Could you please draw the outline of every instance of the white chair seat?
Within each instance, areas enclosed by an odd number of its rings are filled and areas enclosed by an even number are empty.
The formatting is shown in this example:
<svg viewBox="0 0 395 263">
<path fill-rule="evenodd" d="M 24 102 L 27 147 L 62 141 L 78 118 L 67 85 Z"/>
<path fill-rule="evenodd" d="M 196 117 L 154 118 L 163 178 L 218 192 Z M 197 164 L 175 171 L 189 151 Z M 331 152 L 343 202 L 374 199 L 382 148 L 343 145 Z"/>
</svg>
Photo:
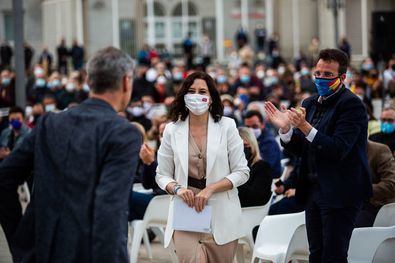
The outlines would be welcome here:
<svg viewBox="0 0 395 263">
<path fill-rule="evenodd" d="M 348 254 L 348 263 L 372 263 L 376 252 L 381 244 L 388 239 L 395 238 L 395 226 L 391 227 L 376 227 L 358 228 L 353 231 L 350 243 Z"/>
<path fill-rule="evenodd" d="M 286 262 L 286 258 L 288 254 L 293 254 L 287 252 L 292 250 L 290 246 L 292 244 L 291 240 L 299 240 L 299 238 L 294 238 L 295 233 L 297 232 L 298 228 L 305 225 L 305 212 L 300 212 L 302 213 L 286 214 L 282 215 L 266 216 L 260 225 L 257 236 L 253 252 L 252 261 L 253 263 L 257 257 L 258 258 L 265 261 L 269 260 L 277 263 Z M 307 240 L 307 237 L 303 237 L 303 240 Z"/>
</svg>

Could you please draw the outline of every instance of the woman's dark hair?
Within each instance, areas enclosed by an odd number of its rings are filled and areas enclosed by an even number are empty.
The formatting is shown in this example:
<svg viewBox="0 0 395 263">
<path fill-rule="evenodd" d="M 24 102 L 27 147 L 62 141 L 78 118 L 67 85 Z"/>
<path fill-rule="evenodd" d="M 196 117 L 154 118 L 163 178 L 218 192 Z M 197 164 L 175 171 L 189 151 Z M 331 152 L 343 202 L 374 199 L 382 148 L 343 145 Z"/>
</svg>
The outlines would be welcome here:
<svg viewBox="0 0 395 263">
<path fill-rule="evenodd" d="M 196 79 L 200 79 L 205 81 L 208 87 L 212 102 L 209 111 L 211 115 L 215 122 L 219 121 L 223 115 L 223 106 L 218 92 L 215 85 L 215 81 L 205 72 L 195 72 L 187 76 L 187 77 L 183 82 L 180 89 L 177 93 L 174 101 L 171 106 L 169 114 L 169 119 L 174 122 L 176 122 L 181 119 L 183 122 L 188 117 L 189 111 L 186 107 L 184 97 L 188 92 L 189 89 L 193 84 Z"/>
</svg>

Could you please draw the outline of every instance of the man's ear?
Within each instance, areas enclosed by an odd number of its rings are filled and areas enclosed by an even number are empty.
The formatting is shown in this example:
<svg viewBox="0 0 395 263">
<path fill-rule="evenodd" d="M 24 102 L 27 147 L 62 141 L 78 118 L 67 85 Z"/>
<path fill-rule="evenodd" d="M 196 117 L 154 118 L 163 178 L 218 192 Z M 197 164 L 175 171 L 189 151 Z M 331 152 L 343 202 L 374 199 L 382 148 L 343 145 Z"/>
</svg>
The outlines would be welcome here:
<svg viewBox="0 0 395 263">
<path fill-rule="evenodd" d="M 346 74 L 344 72 L 341 76 L 340 74 L 340 78 L 342 82 L 344 82 L 346 78 Z"/>
<path fill-rule="evenodd" d="M 128 76 L 126 75 L 125 74 L 122 80 L 122 92 L 125 93 L 129 90 L 128 89 L 129 81 L 130 81 Z"/>
</svg>

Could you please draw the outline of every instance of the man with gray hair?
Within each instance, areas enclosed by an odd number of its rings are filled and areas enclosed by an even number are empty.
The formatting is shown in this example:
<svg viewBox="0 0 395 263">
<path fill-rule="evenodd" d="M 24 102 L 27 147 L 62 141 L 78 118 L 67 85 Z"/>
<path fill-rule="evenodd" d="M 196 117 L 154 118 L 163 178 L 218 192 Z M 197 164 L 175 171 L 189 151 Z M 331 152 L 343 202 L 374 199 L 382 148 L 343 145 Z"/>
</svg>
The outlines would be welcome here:
<svg viewBox="0 0 395 263">
<path fill-rule="evenodd" d="M 90 98 L 77 107 L 56 114 L 50 113 L 42 117 L 38 125 L 24 141 L 0 166 L 0 222 L 3 228 L 15 262 L 127 262 L 128 202 L 133 176 L 136 170 L 141 142 L 141 135 L 128 121 L 118 116 L 117 112 L 125 110 L 131 97 L 133 64 L 129 56 L 115 48 L 109 47 L 96 52 L 87 64 L 88 82 L 91 89 Z M 33 182 L 32 199 L 23 216 L 16 189 L 33 173 Z"/>
</svg>

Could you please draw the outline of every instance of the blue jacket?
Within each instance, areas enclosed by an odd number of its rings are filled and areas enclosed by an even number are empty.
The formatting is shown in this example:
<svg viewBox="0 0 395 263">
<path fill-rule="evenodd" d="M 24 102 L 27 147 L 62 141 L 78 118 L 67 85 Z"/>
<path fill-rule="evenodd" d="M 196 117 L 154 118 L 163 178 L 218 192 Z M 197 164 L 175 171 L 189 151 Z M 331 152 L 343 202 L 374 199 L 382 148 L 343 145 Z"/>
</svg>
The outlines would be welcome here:
<svg viewBox="0 0 395 263">
<path fill-rule="evenodd" d="M 281 162 L 282 154 L 279 145 L 275 139 L 273 135 L 268 129 L 264 128 L 262 131 L 261 135 L 257 138 L 259 148 L 262 159 L 269 163 L 270 167 L 272 171 L 272 177 L 275 178 L 279 178 L 281 175 Z"/>
<path fill-rule="evenodd" d="M 89 99 L 77 107 L 57 114 L 47 114 L 41 118 L 39 123 L 18 147 L 0 165 L 0 222 L 6 235 L 15 262 L 128 262 L 127 244 L 128 222 L 128 202 L 133 175 L 136 169 L 141 142 L 141 136 L 137 129 L 126 120 L 119 117 L 113 108 L 103 100 Z M 33 182 L 32 199 L 23 217 L 16 189 L 33 172 Z"/>
<path fill-rule="evenodd" d="M 295 128 L 290 142 L 282 145 L 288 150 L 301 158 L 301 162 L 296 190 L 296 196 L 299 201 L 306 202 L 309 194 L 311 191 L 307 178 L 309 171 L 308 156 L 309 150 L 315 158 L 314 164 L 319 186 L 319 194 L 327 204 L 336 207 L 342 207 L 355 204 L 371 197 L 372 193 L 372 186 L 366 151 L 367 149 L 367 123 L 368 123 L 366 110 L 361 100 L 346 88 L 342 88 L 338 93 L 324 101 L 321 105 L 318 101 L 318 95 L 313 96 L 305 100 L 302 105 L 306 108 L 306 119 L 310 124 L 317 107 L 328 107 L 327 111 L 316 128 L 318 131 L 312 142 L 306 140 L 304 134 L 299 130 Z"/>
</svg>

